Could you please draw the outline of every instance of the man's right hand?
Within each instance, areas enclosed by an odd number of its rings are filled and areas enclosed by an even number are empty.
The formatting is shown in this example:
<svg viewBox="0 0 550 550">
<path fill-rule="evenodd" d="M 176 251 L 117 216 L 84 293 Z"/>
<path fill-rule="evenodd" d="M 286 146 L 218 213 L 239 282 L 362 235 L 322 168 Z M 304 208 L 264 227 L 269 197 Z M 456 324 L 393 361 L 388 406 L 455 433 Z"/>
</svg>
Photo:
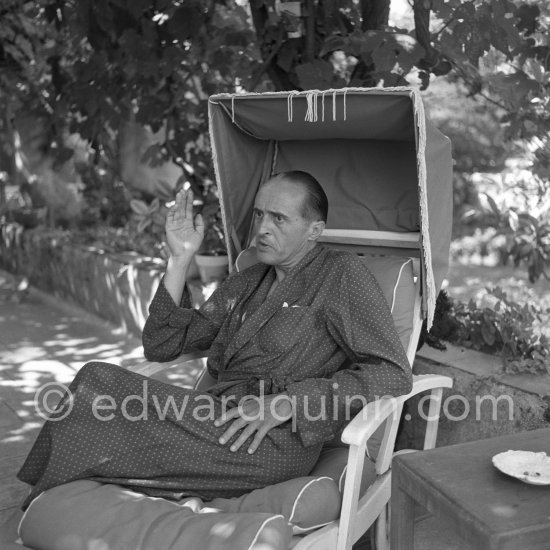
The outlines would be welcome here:
<svg viewBox="0 0 550 550">
<path fill-rule="evenodd" d="M 170 254 L 173 258 L 191 258 L 198 250 L 202 242 L 204 235 L 204 225 L 202 217 L 199 213 L 194 219 L 193 216 L 193 194 L 190 189 L 186 191 L 182 189 L 178 193 L 175 200 L 175 204 L 171 207 L 167 215 L 165 227 L 167 244 L 169 248 Z"/>
</svg>

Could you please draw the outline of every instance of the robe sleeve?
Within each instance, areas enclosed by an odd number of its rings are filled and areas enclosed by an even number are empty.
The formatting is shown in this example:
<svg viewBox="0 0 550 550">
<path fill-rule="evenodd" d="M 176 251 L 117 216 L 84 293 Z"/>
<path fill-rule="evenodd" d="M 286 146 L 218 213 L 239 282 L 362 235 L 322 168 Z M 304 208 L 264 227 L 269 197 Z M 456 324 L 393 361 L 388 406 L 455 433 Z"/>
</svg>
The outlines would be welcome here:
<svg viewBox="0 0 550 550">
<path fill-rule="evenodd" d="M 146 360 L 163 362 L 170 361 L 185 353 L 196 351 L 205 351 L 209 349 L 226 317 L 230 314 L 235 302 L 233 297 L 235 276 L 230 276 L 216 289 L 208 300 L 198 310 L 192 307 L 189 291 L 185 288 L 180 304 L 176 304 L 166 289 L 162 279 L 149 308 L 149 314 L 142 333 L 142 341 Z"/>
<path fill-rule="evenodd" d="M 412 371 L 396 330 L 389 307 L 378 284 L 366 266 L 357 258 L 352 258 L 347 265 L 338 285 L 329 292 L 326 309 L 327 331 L 349 358 L 348 365 L 329 378 L 310 378 L 288 385 L 287 392 L 295 401 L 295 421 L 298 434 L 306 447 L 330 440 L 365 404 L 383 396 L 400 396 L 412 390 Z"/>
</svg>

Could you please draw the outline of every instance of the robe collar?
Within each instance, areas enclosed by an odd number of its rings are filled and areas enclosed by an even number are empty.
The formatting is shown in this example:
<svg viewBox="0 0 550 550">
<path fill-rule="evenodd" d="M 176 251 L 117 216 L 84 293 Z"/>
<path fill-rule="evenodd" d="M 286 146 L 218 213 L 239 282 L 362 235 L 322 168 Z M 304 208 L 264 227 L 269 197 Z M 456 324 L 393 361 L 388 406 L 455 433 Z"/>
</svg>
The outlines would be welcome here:
<svg viewBox="0 0 550 550">
<path fill-rule="evenodd" d="M 258 309 L 244 320 L 227 347 L 224 356 L 224 362 L 226 366 L 229 361 L 281 308 L 290 306 L 300 299 L 305 293 L 309 285 L 307 273 L 307 269 L 325 250 L 321 244 L 317 245 L 310 251 L 289 271 L 284 279 L 272 292 Z M 275 277 L 275 268 L 271 266 L 261 273 L 273 283 Z M 261 279 L 251 281 L 250 295 L 257 289 L 258 285 L 265 279 L 262 275 Z"/>
</svg>

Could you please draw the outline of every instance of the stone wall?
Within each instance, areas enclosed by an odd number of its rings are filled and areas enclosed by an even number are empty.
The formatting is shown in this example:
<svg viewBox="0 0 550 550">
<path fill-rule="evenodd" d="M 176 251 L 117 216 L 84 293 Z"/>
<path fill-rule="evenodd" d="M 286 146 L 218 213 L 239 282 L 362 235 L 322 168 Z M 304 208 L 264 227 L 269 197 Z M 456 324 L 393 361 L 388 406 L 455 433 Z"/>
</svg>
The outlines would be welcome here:
<svg viewBox="0 0 550 550">
<path fill-rule="evenodd" d="M 164 271 L 164 263 L 159 260 L 142 257 L 134 253 L 108 253 L 94 247 L 70 244 L 62 236 L 44 235 L 38 230 L 20 232 L 9 226 L 3 228 L 0 255 L 0 267 L 29 280 L 30 284 L 56 297 L 73 303 L 136 336 L 140 337 L 142 328 L 147 316 L 147 309 Z"/>
<path fill-rule="evenodd" d="M 550 375 L 516 374 L 506 374 L 502 358 L 447 344 L 447 350 L 441 352 L 425 346 L 417 353 L 413 369 L 415 374 L 425 374 L 430 373 L 450 376 L 454 382 L 453 388 L 444 391 L 442 413 L 439 425 L 438 446 L 449 445 L 550 426 Z M 422 416 L 426 417 L 428 402 L 420 403 L 421 397 L 407 401 L 404 411 L 399 443 L 400 448 L 421 448 L 425 426 Z"/>
</svg>

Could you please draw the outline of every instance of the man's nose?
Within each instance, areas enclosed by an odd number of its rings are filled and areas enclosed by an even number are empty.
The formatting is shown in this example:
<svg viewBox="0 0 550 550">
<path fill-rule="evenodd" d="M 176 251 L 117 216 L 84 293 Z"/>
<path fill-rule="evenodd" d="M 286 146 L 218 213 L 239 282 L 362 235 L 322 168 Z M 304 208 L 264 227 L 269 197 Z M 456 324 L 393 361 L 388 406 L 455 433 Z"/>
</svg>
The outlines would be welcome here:
<svg viewBox="0 0 550 550">
<path fill-rule="evenodd" d="M 257 222 L 257 233 L 265 235 L 270 233 L 270 225 L 268 220 L 266 216 L 262 216 Z"/>
</svg>

